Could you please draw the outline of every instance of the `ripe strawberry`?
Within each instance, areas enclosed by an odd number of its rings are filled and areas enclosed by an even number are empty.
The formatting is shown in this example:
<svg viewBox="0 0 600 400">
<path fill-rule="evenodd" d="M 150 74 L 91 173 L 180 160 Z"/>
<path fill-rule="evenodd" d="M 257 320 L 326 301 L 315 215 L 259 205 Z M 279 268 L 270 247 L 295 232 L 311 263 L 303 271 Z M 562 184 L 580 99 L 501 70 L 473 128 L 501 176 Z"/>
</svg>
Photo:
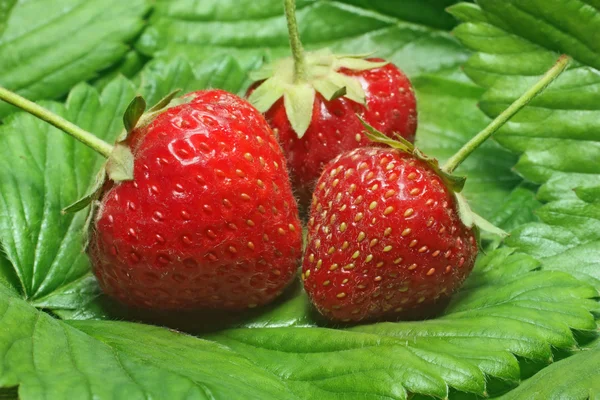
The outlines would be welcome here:
<svg viewBox="0 0 600 400">
<path fill-rule="evenodd" d="M 293 0 L 286 0 L 285 6 L 293 58 L 280 60 L 263 68 L 251 76 L 259 81 L 248 90 L 249 100 L 265 115 L 270 125 L 279 138 L 287 158 L 294 187 L 299 195 L 301 204 L 307 203 L 314 185 L 324 165 L 340 153 L 368 145 L 369 141 L 362 134 L 362 126 L 356 114 L 389 137 L 401 136 L 413 142 L 417 124 L 416 101 L 412 85 L 404 73 L 396 66 L 378 58 L 366 59 L 361 56 L 335 55 L 327 49 L 306 53 L 302 49 L 295 17 L 295 5 Z"/>
<path fill-rule="evenodd" d="M 306 290 L 320 312 L 334 320 L 357 321 L 382 317 L 412 309 L 423 303 L 431 303 L 454 292 L 472 270 L 477 253 L 477 245 L 473 231 L 461 222 L 453 193 L 430 165 L 412 155 L 389 148 L 361 148 L 339 156 L 327 165 L 315 189 L 309 223 L 308 242 L 303 263 L 303 277 Z"/>
<path fill-rule="evenodd" d="M 417 122 L 416 101 L 413 89 L 407 77 L 394 64 L 388 63 L 380 67 L 363 70 L 340 69 L 338 73 L 358 79 L 364 93 L 364 105 L 342 95 L 330 101 L 318 92 L 315 96 L 312 111 L 312 116 L 306 132 L 302 135 L 295 131 L 288 118 L 284 101 L 280 98 L 264 113 L 269 124 L 278 135 L 288 162 L 293 185 L 301 199 L 308 200 L 315 182 L 326 163 L 337 155 L 355 148 L 370 145 L 369 141 L 364 135 L 362 126 L 358 116 L 388 136 L 393 138 L 397 133 L 412 142 L 416 131 Z M 257 84 L 248 90 L 251 99 Z M 373 63 L 382 63 L 382 59 L 368 59 Z"/>
<path fill-rule="evenodd" d="M 133 131 L 129 140 L 134 159 L 134 180 L 106 184 L 90 234 L 89 253 L 95 273 L 103 290 L 128 305 L 160 309 L 194 308 L 199 307 L 239 309 L 265 304 L 279 295 L 293 277 L 301 248 L 301 228 L 294 199 L 289 185 L 285 161 L 273 133 L 259 112 L 244 100 L 221 90 L 195 92 L 185 96 L 193 98 L 189 103 L 173 107 L 159 115 L 147 126 Z"/>
</svg>

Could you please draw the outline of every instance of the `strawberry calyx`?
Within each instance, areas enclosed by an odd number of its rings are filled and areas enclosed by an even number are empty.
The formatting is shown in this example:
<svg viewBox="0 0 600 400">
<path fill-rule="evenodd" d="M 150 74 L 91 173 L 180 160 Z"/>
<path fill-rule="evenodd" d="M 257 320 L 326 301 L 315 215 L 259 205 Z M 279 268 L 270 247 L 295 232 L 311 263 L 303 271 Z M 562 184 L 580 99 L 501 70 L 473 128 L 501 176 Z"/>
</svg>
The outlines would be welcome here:
<svg viewBox="0 0 600 400">
<path fill-rule="evenodd" d="M 371 141 L 387 145 L 399 151 L 410 154 L 416 158 L 424 162 L 441 178 L 444 183 L 453 193 L 456 199 L 460 219 L 466 227 L 485 231 L 492 234 L 504 237 L 508 236 L 509 234 L 486 220 L 471 209 L 465 197 L 460 193 L 464 187 L 467 178 L 454 175 L 444 170 L 439 164 L 438 160 L 427 156 L 410 142 L 398 135 L 395 140 L 388 137 L 368 124 L 360 116 L 359 118 L 366 130 L 365 134 Z"/>
<path fill-rule="evenodd" d="M 141 129 L 149 125 L 156 117 L 170 108 L 190 101 L 191 99 L 184 97 L 178 98 L 174 97 L 181 91 L 179 89 L 170 93 L 159 101 L 146 112 L 146 102 L 142 96 L 137 96 L 131 101 L 123 115 L 123 122 L 124 128 L 120 135 L 118 136 L 106 162 L 97 175 L 95 181 L 90 190 L 85 196 L 63 209 L 62 212 L 67 213 L 80 211 L 99 198 L 107 178 L 112 181 L 119 182 L 133 180 L 134 161 L 134 157 L 129 146 L 128 139 L 132 131 L 136 129 Z"/>
<path fill-rule="evenodd" d="M 262 113 L 268 111 L 276 101 L 283 97 L 287 117 L 293 129 L 300 139 L 304 136 L 311 122 L 314 102 L 317 92 L 329 101 L 344 97 L 363 105 L 366 103 L 364 90 L 357 78 L 340 73 L 339 70 L 343 68 L 355 71 L 361 71 L 379 68 L 389 63 L 365 60 L 368 55 L 336 55 L 329 49 L 322 49 L 317 51 L 303 53 L 303 73 L 300 80 L 295 72 L 294 57 L 282 59 L 266 65 L 249 75 L 254 81 L 263 81 L 252 93 L 249 97 L 249 101 Z"/>
</svg>

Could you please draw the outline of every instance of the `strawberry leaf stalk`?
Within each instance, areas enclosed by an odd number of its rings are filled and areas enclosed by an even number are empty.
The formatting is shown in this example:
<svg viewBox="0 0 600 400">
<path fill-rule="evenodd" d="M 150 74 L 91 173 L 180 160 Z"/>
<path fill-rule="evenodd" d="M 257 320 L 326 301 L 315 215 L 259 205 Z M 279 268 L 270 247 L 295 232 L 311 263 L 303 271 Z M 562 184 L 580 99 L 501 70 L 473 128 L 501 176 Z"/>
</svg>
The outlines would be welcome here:
<svg viewBox="0 0 600 400">
<path fill-rule="evenodd" d="M 197 91 L 178 98 L 174 91 L 146 112 L 146 102 L 140 97 L 134 98 L 125 111 L 123 119 L 124 128 L 113 146 L 48 110 L 0 87 L 0 98 L 50 123 L 93 149 L 107 159 L 90 194 L 66 208 L 65 212 L 81 210 L 91 203 L 86 240 L 86 249 L 94 272 L 104 292 L 129 306 L 162 310 L 208 308 L 226 310 L 241 310 L 266 304 L 276 298 L 294 278 L 301 249 L 301 227 L 296 203 L 290 185 L 285 160 L 275 136 L 262 115 L 245 100 L 221 90 Z"/>
<path fill-rule="evenodd" d="M 435 159 L 426 156 L 409 142 L 401 138 L 391 139 L 363 121 L 369 139 L 386 147 L 359 148 L 342 154 L 326 165 L 315 190 L 309 219 L 307 244 L 303 261 L 302 277 L 306 291 L 319 312 L 333 321 L 355 322 L 374 319 L 403 317 L 420 318 L 431 316 L 431 310 L 439 309 L 461 285 L 473 269 L 478 252 L 478 229 L 505 236 L 504 232 L 472 211 L 461 193 L 466 178 L 453 175 L 454 170 L 480 145 L 564 71 L 570 58 L 562 56 L 555 65 L 532 87 L 464 146 L 441 167 Z"/>
<path fill-rule="evenodd" d="M 292 57 L 272 62 L 249 76 L 258 82 L 249 89 L 249 101 L 260 111 L 264 113 L 270 125 L 278 135 L 289 164 L 294 185 L 297 190 L 302 202 L 307 202 L 311 191 L 324 165 L 336 155 L 354 148 L 368 145 L 369 141 L 362 135 L 362 127 L 356 114 L 388 136 L 398 134 L 412 142 L 416 129 L 416 101 L 410 81 L 396 66 L 382 59 L 370 58 L 366 55 L 338 55 L 327 49 L 305 52 L 301 43 L 296 18 L 294 0 L 284 0 Z"/>
</svg>

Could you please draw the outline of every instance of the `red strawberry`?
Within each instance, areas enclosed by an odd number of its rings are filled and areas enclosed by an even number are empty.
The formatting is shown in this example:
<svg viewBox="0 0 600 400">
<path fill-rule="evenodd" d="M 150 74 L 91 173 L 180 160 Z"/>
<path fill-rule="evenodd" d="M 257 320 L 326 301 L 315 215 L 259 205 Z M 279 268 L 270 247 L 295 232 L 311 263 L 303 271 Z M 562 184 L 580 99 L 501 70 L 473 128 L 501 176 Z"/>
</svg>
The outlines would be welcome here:
<svg viewBox="0 0 600 400">
<path fill-rule="evenodd" d="M 389 148 L 361 148 L 340 156 L 326 166 L 315 190 L 309 224 L 308 240 L 303 265 L 303 277 L 306 290 L 319 311 L 333 320 L 354 321 L 378 318 L 412 309 L 424 303 L 431 303 L 454 292 L 472 270 L 477 253 L 477 245 L 473 231 L 461 222 L 453 193 L 430 165 L 412 155 Z"/>
<path fill-rule="evenodd" d="M 300 136 L 291 125 L 287 115 L 283 99 L 279 99 L 266 111 L 265 115 L 270 125 L 279 136 L 280 142 L 285 152 L 294 186 L 297 190 L 300 197 L 305 202 L 309 197 L 315 182 L 326 163 L 337 155 L 355 148 L 370 145 L 369 141 L 362 133 L 363 129 L 358 116 L 391 138 L 398 134 L 413 142 L 417 124 L 416 100 L 413 89 L 407 77 L 394 64 L 388 63 L 378 68 L 356 71 L 341 67 L 340 73 L 358 80 L 364 92 L 364 105 L 343 96 L 328 101 L 319 93 L 315 95 L 310 123 L 304 135 Z M 380 63 L 382 59 L 368 59 L 374 63 Z M 253 85 L 248 92 L 250 96 L 257 85 Z"/>
<path fill-rule="evenodd" d="M 259 81 L 248 90 L 249 99 L 260 111 L 264 112 L 270 125 L 278 135 L 287 158 L 294 186 L 300 197 L 301 204 L 308 202 L 315 182 L 325 164 L 342 152 L 368 145 L 368 141 L 362 134 L 362 127 L 357 114 L 368 123 L 390 137 L 400 136 L 413 142 L 417 124 L 416 101 L 411 83 L 402 71 L 392 64 L 379 59 L 365 59 L 361 56 L 335 55 L 327 49 L 306 53 L 302 49 L 295 17 L 295 5 L 293 0 L 285 0 L 285 7 L 293 58 L 280 60 L 263 68 L 251 76 Z"/>
<path fill-rule="evenodd" d="M 296 204 L 291 192 L 284 159 L 273 133 L 259 112 L 244 100 L 220 90 L 194 92 L 186 96 L 194 98 L 188 103 L 173 107 L 159 115 L 148 126 L 133 131 L 130 138 L 130 147 L 134 157 L 134 180 L 108 184 L 103 193 L 90 237 L 89 252 L 95 273 L 103 290 L 128 305 L 160 309 L 194 308 L 199 307 L 239 309 L 265 304 L 279 295 L 293 277 L 301 248 L 301 230 Z"/>
</svg>

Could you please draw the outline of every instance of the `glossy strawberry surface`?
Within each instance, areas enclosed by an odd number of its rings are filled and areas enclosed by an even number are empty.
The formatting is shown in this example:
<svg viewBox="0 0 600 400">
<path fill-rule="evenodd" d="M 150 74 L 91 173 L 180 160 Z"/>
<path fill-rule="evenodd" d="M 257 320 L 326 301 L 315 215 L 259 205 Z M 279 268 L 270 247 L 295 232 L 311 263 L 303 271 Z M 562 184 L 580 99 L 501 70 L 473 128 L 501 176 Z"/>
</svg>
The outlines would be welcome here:
<svg viewBox="0 0 600 400">
<path fill-rule="evenodd" d="M 343 96 L 329 102 L 317 93 L 313 106 L 312 120 L 304 136 L 300 139 L 292 128 L 287 117 L 283 99 L 278 100 L 265 114 L 267 120 L 278 136 L 287 158 L 294 186 L 302 204 L 308 203 L 314 184 L 318 178 L 324 165 L 337 155 L 355 148 L 372 144 L 363 134 L 364 129 L 357 115 L 381 132 L 391 137 L 397 134 L 412 142 L 416 131 L 417 121 L 416 100 L 412 86 L 407 76 L 393 64 L 389 63 L 382 67 L 363 71 L 340 70 L 341 73 L 358 78 L 366 96 L 366 107 Z M 371 59 L 371 61 L 383 61 L 380 59 Z"/>
<path fill-rule="evenodd" d="M 301 248 L 301 228 L 296 205 L 290 186 L 285 160 L 275 137 L 262 115 L 244 100 L 221 90 L 191 92 L 189 103 L 173 107 L 161 114 L 147 127 L 133 131 L 130 143 L 134 158 L 134 180 L 109 185 L 103 194 L 90 235 L 89 253 L 95 273 L 102 288 L 106 293 L 131 306 L 159 309 L 211 308 L 241 309 L 264 304 L 274 299 L 294 277 Z"/>
<path fill-rule="evenodd" d="M 305 288 L 317 309 L 328 318 L 338 321 L 358 321 L 400 315 L 406 311 L 422 309 L 449 296 L 461 285 L 473 268 L 478 249 L 473 231 L 465 226 L 459 217 L 454 196 L 441 179 L 427 164 L 411 155 L 389 148 L 361 148 L 341 155 L 326 166 L 316 187 L 311 208 L 308 230 L 308 242 L 304 254 L 302 275 Z"/>
</svg>

